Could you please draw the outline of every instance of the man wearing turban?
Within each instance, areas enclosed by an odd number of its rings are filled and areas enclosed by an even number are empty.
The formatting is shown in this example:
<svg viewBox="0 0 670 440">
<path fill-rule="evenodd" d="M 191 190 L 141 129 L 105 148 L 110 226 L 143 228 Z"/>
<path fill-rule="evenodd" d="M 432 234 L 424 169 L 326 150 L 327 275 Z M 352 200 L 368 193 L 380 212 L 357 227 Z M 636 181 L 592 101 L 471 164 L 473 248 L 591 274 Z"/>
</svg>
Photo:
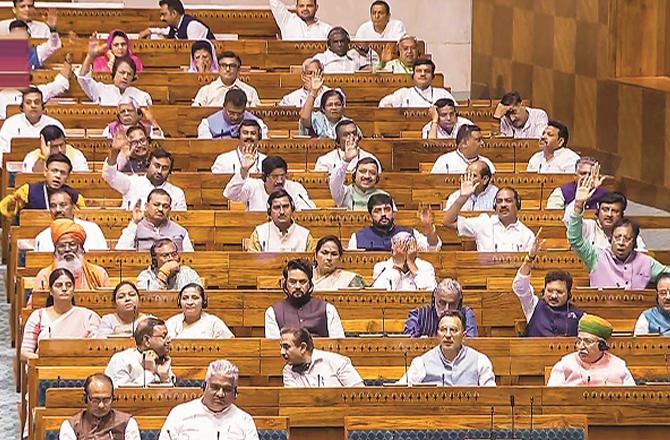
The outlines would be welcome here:
<svg viewBox="0 0 670 440">
<path fill-rule="evenodd" d="M 624 360 L 608 352 L 609 348 L 606 341 L 612 336 L 613 327 L 608 321 L 596 315 L 584 314 L 578 323 L 578 334 L 575 344 L 576 351 L 563 357 L 552 369 L 547 385 L 552 386 L 630 386 L 636 385 L 631 373 L 628 369 Z"/>
<path fill-rule="evenodd" d="M 67 268 L 75 275 L 75 290 L 89 290 L 110 285 L 108 274 L 104 268 L 86 261 L 83 245 L 86 240 L 86 233 L 83 227 L 68 218 L 60 218 L 53 221 L 50 227 L 51 237 L 55 247 L 53 263 L 39 271 L 35 280 L 34 288 L 43 290 L 48 288 L 48 278 L 51 272 L 58 268 Z"/>
</svg>

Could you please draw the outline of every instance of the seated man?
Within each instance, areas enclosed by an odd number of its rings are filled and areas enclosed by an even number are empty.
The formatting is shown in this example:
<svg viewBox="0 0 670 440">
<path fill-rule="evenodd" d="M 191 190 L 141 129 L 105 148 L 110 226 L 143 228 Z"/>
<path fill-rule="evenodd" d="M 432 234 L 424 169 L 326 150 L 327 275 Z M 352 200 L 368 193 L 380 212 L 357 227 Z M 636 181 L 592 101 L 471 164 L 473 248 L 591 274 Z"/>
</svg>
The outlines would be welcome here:
<svg viewBox="0 0 670 440">
<path fill-rule="evenodd" d="M 53 124 L 65 132 L 63 125 L 59 121 L 52 117 L 45 114 L 44 109 L 44 102 L 42 92 L 39 88 L 31 87 L 23 91 L 20 108 L 21 112 L 6 119 L 0 129 L 0 161 L 2 158 L 2 153 L 7 153 L 11 151 L 11 142 L 13 138 L 39 138 L 41 134 L 41 130 Z"/>
<path fill-rule="evenodd" d="M 165 322 L 154 317 L 147 317 L 137 323 L 134 336 L 136 346 L 128 348 L 112 355 L 104 373 L 113 380 L 114 386 L 140 386 L 144 387 L 150 384 L 165 383 L 174 383 L 175 377 L 171 367 L 171 360 L 169 356 L 170 346 L 170 340 Z"/>
<path fill-rule="evenodd" d="M 540 237 L 542 229 L 540 228 L 528 253 L 518 271 L 512 283 L 512 290 L 518 296 L 527 323 L 525 336 L 536 337 L 577 336 L 577 323 L 584 313 L 571 302 L 573 281 L 571 275 L 564 271 L 550 271 L 546 273 L 544 285 L 541 298 L 536 295 L 530 281 L 531 269 L 544 242 Z"/>
<path fill-rule="evenodd" d="M 352 150 L 351 154 L 355 154 L 352 158 L 347 161 L 346 171 L 350 172 L 354 171 L 359 160 L 368 157 L 373 158 L 378 163 L 380 162 L 374 155 L 364 150 L 360 146 L 360 142 L 362 138 L 361 131 L 354 121 L 344 118 L 335 125 L 335 148 L 331 151 L 317 158 L 314 170 L 332 172 L 346 160 L 346 150 L 348 142 Z"/>
<path fill-rule="evenodd" d="M 275 20 L 280 30 L 282 40 L 325 40 L 332 26 L 316 18 L 316 13 L 318 10 L 317 0 L 296 0 L 295 12 L 290 12 L 282 0 L 269 0 L 270 7 Z"/>
<path fill-rule="evenodd" d="M 502 135 L 519 139 L 540 139 L 548 122 L 548 116 L 544 110 L 537 108 L 532 108 L 526 107 L 520 95 L 517 91 L 512 91 L 504 95 L 494 112 L 494 118 L 500 120 L 500 131 Z"/>
<path fill-rule="evenodd" d="M 329 31 L 327 37 L 327 47 L 326 51 L 314 55 L 313 59 L 320 61 L 323 67 L 323 73 L 341 74 L 348 73 L 354 73 L 360 71 L 369 71 L 378 67 L 380 63 L 378 54 L 370 47 L 366 48 L 356 45 L 352 48 L 349 34 L 346 29 L 340 26 L 336 26 Z"/>
<path fill-rule="evenodd" d="M 141 109 L 132 97 L 126 96 L 119 100 L 117 107 L 116 120 L 108 124 L 101 135 L 111 140 L 119 133 L 128 134 L 128 130 L 132 127 L 141 127 L 147 138 L 160 139 L 164 139 L 164 134 L 149 108 Z"/>
<path fill-rule="evenodd" d="M 50 13 L 48 18 L 50 30 L 50 33 L 46 41 L 34 47 L 29 44 L 28 61 L 31 70 L 36 70 L 42 68 L 45 62 L 57 51 L 61 48 L 62 44 L 56 29 L 57 15 L 54 13 Z M 9 23 L 9 35 L 15 38 L 26 40 L 30 40 L 31 35 L 28 23 L 21 20 L 14 20 Z"/>
<path fill-rule="evenodd" d="M 418 55 L 418 41 L 415 36 L 405 35 L 399 39 L 397 44 L 393 49 L 397 49 L 397 53 L 391 53 L 387 56 L 387 51 L 385 50 L 382 54 L 382 58 L 383 66 L 381 70 L 383 72 L 388 72 L 396 74 L 407 74 L 412 75 L 414 71 L 414 63 L 417 59 Z M 393 57 L 397 55 L 397 59 Z"/>
<path fill-rule="evenodd" d="M 262 129 L 259 123 L 255 120 L 243 120 L 240 125 L 239 132 L 239 140 L 238 147 L 234 150 L 219 154 L 212 165 L 211 170 L 212 174 L 234 174 L 241 169 L 241 158 L 243 154 L 242 149 L 245 145 L 255 149 L 256 146 L 262 138 Z M 255 173 L 261 173 L 261 164 L 267 156 L 264 154 L 255 150 L 255 162 L 248 172 Z"/>
<path fill-rule="evenodd" d="M 670 275 L 666 274 L 662 274 L 657 280 L 656 285 L 656 290 L 657 296 L 656 301 L 656 305 L 642 312 L 639 317 L 635 326 L 634 335 L 639 336 L 653 334 L 659 334 L 662 336 L 670 336 Z"/>
<path fill-rule="evenodd" d="M 547 124 L 538 142 L 541 150 L 533 155 L 528 162 L 527 172 L 548 173 L 572 173 L 580 156 L 572 150 L 567 147 L 569 138 L 569 132 L 567 126 L 558 121 L 551 120 Z"/>
<path fill-rule="evenodd" d="M 425 235 L 415 229 L 411 229 L 395 225 L 395 217 L 394 202 L 388 194 L 380 193 L 369 197 L 367 204 L 367 209 L 373 225 L 364 228 L 352 234 L 347 247 L 350 250 L 383 251 L 391 251 L 392 247 L 391 242 L 392 237 L 401 232 L 408 232 L 416 238 L 418 250 L 423 251 L 437 251 L 441 249 L 442 242 L 437 233 L 434 223 L 434 216 L 430 208 L 421 206 L 417 214 L 421 222 Z"/>
<path fill-rule="evenodd" d="M 42 39 L 50 38 L 49 37 L 52 31 L 48 23 L 35 20 L 32 18 L 39 16 L 39 12 L 35 9 L 34 0 L 12 0 L 13 4 L 12 11 L 14 17 L 0 21 L 0 35 L 5 35 L 9 34 L 9 26 L 13 20 L 20 20 L 24 22 L 28 25 L 31 38 Z"/>
<path fill-rule="evenodd" d="M 280 339 L 280 328 L 301 326 L 318 337 L 344 338 L 345 336 L 339 315 L 336 309 L 332 304 L 320 299 L 312 297 L 313 289 L 313 265 L 306 260 L 296 259 L 289 261 L 283 270 L 282 289 L 286 295 L 286 299 L 276 303 L 266 309 L 265 316 L 265 339 Z"/>
<path fill-rule="evenodd" d="M 286 362 L 282 372 L 284 387 L 290 388 L 337 387 L 360 387 L 364 386 L 363 380 L 352 364 L 349 358 L 337 353 L 315 349 L 311 334 L 305 327 L 282 327 L 280 338 L 280 354 Z"/>
<path fill-rule="evenodd" d="M 77 172 L 85 172 L 89 171 L 88 163 L 84 154 L 79 150 L 68 144 L 67 144 L 64 132 L 57 125 L 49 125 L 40 130 L 40 147 L 27 153 L 23 160 L 22 169 L 24 173 L 35 173 L 44 171 L 47 158 L 52 155 L 58 153 L 62 153 L 70 159 L 72 166 L 72 171 Z"/>
<path fill-rule="evenodd" d="M 83 386 L 84 392 L 83 398 L 86 408 L 62 422 L 59 434 L 59 440 L 75 440 L 85 438 L 122 438 L 126 440 L 140 440 L 140 432 L 136 421 L 132 415 L 113 409 L 114 395 L 114 385 L 110 377 L 100 372 L 87 377 Z"/>
<path fill-rule="evenodd" d="M 162 238 L 155 241 L 150 249 L 151 262 L 151 266 L 140 273 L 136 280 L 136 286 L 140 289 L 146 289 L 147 291 L 160 290 L 180 290 L 185 286 L 191 283 L 202 285 L 202 282 L 197 272 L 190 267 L 180 264 L 181 260 L 177 246 L 170 238 Z"/>
<path fill-rule="evenodd" d="M 555 188 L 549 196 L 547 202 L 546 209 L 565 209 L 570 203 L 574 201 L 575 192 L 580 178 L 590 174 L 592 167 L 598 164 L 595 158 L 587 156 L 582 156 L 575 162 L 575 176 L 574 180 L 559 187 Z M 586 210 L 595 210 L 602 197 L 608 192 L 604 187 L 598 186 L 588 200 L 586 206 Z"/>
<path fill-rule="evenodd" d="M 96 223 L 80 219 L 74 215 L 75 205 L 69 192 L 62 188 L 54 191 L 49 194 L 49 209 L 52 220 L 62 219 L 69 219 L 73 221 L 84 229 L 86 236 L 83 246 L 84 251 L 101 250 L 107 250 L 108 248 L 106 240 L 102 231 Z M 48 227 L 43 230 L 35 237 L 34 250 L 37 252 L 54 252 L 54 245 L 51 234 L 51 227 Z"/>
<path fill-rule="evenodd" d="M 456 101 L 449 91 L 443 88 L 434 88 L 431 83 L 434 80 L 436 67 L 432 60 L 425 58 L 418 58 L 413 65 L 413 86 L 398 89 L 393 93 L 382 98 L 379 103 L 380 108 L 388 107 L 399 108 L 428 108 L 434 105 L 440 99 L 450 99 L 455 102 Z"/>
<path fill-rule="evenodd" d="M 592 243 L 584 239 L 582 229 L 583 208 L 592 188 L 593 174 L 581 179 L 576 193 L 574 211 L 570 214 L 568 228 L 568 240 L 572 248 L 585 265 L 589 273 L 590 286 L 596 288 L 616 288 L 628 290 L 634 290 L 645 289 L 650 281 L 655 282 L 662 273 L 670 273 L 670 269 L 645 253 L 634 250 L 639 232 L 639 225 L 626 218 L 621 218 L 612 226 L 611 245 L 607 248 L 599 248 Z"/>
<path fill-rule="evenodd" d="M 481 128 L 475 125 L 464 125 L 459 128 L 456 137 L 456 150 L 443 154 L 437 158 L 431 170 L 431 174 L 464 174 L 469 165 L 474 162 L 479 160 L 484 161 L 493 175 L 496 171 L 494 164 L 487 158 L 479 154 L 484 145 L 484 141 L 481 132 Z"/>
<path fill-rule="evenodd" d="M 174 160 L 170 153 L 161 148 L 157 148 L 149 154 L 147 171 L 145 175 L 132 174 L 127 175 L 117 170 L 116 161 L 120 151 L 124 148 L 128 141 L 125 137 L 117 136 L 112 143 L 102 174 L 103 179 L 115 190 L 123 196 L 121 208 L 131 211 L 139 199 L 143 205 L 151 191 L 157 188 L 163 189 L 170 195 L 172 204 L 171 208 L 176 211 L 186 211 L 187 209 L 184 190 L 166 181 L 173 170 Z"/>
<path fill-rule="evenodd" d="M 404 328 L 403 333 L 415 338 L 426 336 L 427 337 L 435 337 L 437 334 L 439 317 L 447 310 L 459 310 L 465 317 L 466 323 L 464 336 L 469 337 L 478 337 L 478 332 L 476 318 L 474 311 L 468 306 L 463 305 L 463 294 L 461 286 L 456 280 L 449 278 L 444 278 L 436 287 L 433 292 L 431 304 L 414 309 L 409 312 Z"/>
<path fill-rule="evenodd" d="M 465 174 L 469 174 L 473 176 L 473 183 L 475 187 L 473 194 L 470 195 L 469 199 L 462 208 L 460 212 L 469 211 L 489 211 L 495 202 L 495 197 L 498 191 L 497 187 L 491 183 L 492 179 L 491 171 L 488 165 L 483 160 L 478 160 L 469 164 L 466 169 Z M 446 201 L 444 210 L 447 211 L 456 201 L 460 195 L 460 190 L 456 190 L 450 194 Z"/>
<path fill-rule="evenodd" d="M 247 250 L 253 252 L 298 252 L 313 251 L 315 242 L 309 230 L 297 224 L 294 220 L 295 205 L 291 196 L 282 188 L 271 193 L 268 199 L 268 213 L 270 221 L 257 226 L 251 236 Z"/>
<path fill-rule="evenodd" d="M 27 183 L 21 186 L 13 193 L 8 195 L 0 201 L 0 213 L 6 217 L 12 217 L 19 214 L 22 209 L 37 209 L 41 210 L 48 209 L 49 203 L 48 196 L 54 191 L 61 189 L 69 193 L 76 206 L 83 209 L 86 206 L 84 197 L 76 190 L 70 187 L 65 183 L 69 177 L 72 167 L 71 163 L 67 157 L 62 153 L 58 153 L 48 157 L 46 163 L 46 168 L 44 172 L 45 179 L 41 182 L 31 183 Z"/>
<path fill-rule="evenodd" d="M 459 215 L 460 211 L 474 193 L 476 185 L 474 182 L 475 176 L 469 172 L 463 178 L 461 183 L 460 194 L 451 207 L 444 214 L 444 225 L 456 230 L 459 236 L 473 237 L 476 241 L 478 252 L 524 252 L 528 250 L 534 241 L 534 233 L 518 219 L 518 212 L 521 208 L 521 200 L 516 190 L 506 186 L 497 191 L 493 207 L 495 214 L 482 213 L 480 216 L 467 218 Z"/>
<path fill-rule="evenodd" d="M 86 233 L 83 227 L 68 218 L 60 218 L 53 221 L 50 228 L 51 232 L 51 238 L 55 248 L 53 261 L 50 265 L 40 270 L 34 279 L 34 286 L 44 289 L 49 286 L 48 280 L 51 273 L 58 268 L 66 268 L 75 276 L 75 290 L 90 290 L 110 286 L 110 281 L 106 270 L 102 267 L 86 261 L 83 245 L 86 241 Z"/>
<path fill-rule="evenodd" d="M 611 336 L 613 328 L 610 322 L 596 315 L 584 314 L 579 321 L 577 338 L 575 344 L 576 352 L 563 356 L 561 360 L 553 366 L 546 386 L 636 386 L 635 382 L 623 359 L 609 353 L 607 341 Z"/>
<path fill-rule="evenodd" d="M 495 376 L 491 362 L 487 356 L 470 347 L 463 345 L 464 332 L 466 327 L 466 318 L 459 310 L 446 310 L 440 317 L 438 322 L 437 337 L 441 340 L 440 344 L 413 360 L 407 372 L 397 383 L 402 384 L 435 384 L 439 386 L 479 386 L 496 387 Z"/>
<path fill-rule="evenodd" d="M 278 156 L 269 156 L 263 160 L 261 165 L 262 175 L 261 179 L 249 177 L 249 171 L 256 163 L 256 150 L 254 146 L 246 145 L 242 147 L 239 173 L 234 174 L 224 189 L 224 196 L 232 201 L 245 203 L 247 211 L 267 211 L 269 194 L 279 189 L 284 189 L 295 200 L 295 210 L 315 209 L 314 203 L 310 199 L 304 186 L 287 178 L 288 166 L 284 159 Z"/>
<path fill-rule="evenodd" d="M 203 385 L 202 397 L 178 405 L 171 409 L 162 427 L 159 440 L 195 439 L 218 438 L 222 432 L 224 439 L 258 440 L 258 433 L 252 416 L 239 408 L 234 403 L 238 395 L 239 368 L 226 359 L 219 359 L 209 364 Z"/>
<path fill-rule="evenodd" d="M 268 138 L 268 128 L 261 119 L 246 110 L 247 106 L 247 96 L 243 90 L 235 88 L 225 94 L 222 110 L 215 113 L 206 118 L 202 119 L 198 127 L 198 139 L 220 139 L 239 138 L 240 134 L 241 123 L 246 120 L 254 120 L 262 127 L 262 138 Z"/>
<path fill-rule="evenodd" d="M 396 41 L 406 34 L 405 24 L 401 21 L 396 19 L 391 19 L 391 12 L 389 4 L 385 1 L 381 0 L 376 0 L 371 4 L 370 11 L 370 20 L 362 24 L 358 29 L 355 36 L 355 40 L 387 40 Z"/>
<path fill-rule="evenodd" d="M 95 58 L 102 55 L 107 50 L 106 46 L 99 47 L 93 39 L 89 44 L 87 54 L 80 68 L 74 73 L 81 88 L 91 101 L 101 106 L 118 106 L 122 99 L 131 99 L 140 107 L 150 107 L 152 103 L 152 98 L 149 93 L 131 86 L 138 79 L 137 72 L 137 67 L 134 60 L 128 56 L 119 57 L 115 59 L 111 72 L 112 78 L 112 84 L 105 84 L 92 78 L 92 67 Z"/>
<path fill-rule="evenodd" d="M 303 86 L 284 96 L 282 98 L 278 105 L 281 107 L 293 107 L 302 108 L 309 96 L 311 79 L 314 75 L 320 75 L 323 71 L 323 67 L 320 61 L 312 58 L 308 58 L 302 63 L 301 78 Z M 320 88 L 316 91 L 315 96 L 314 107 L 321 107 L 321 98 L 324 92 L 325 92 L 331 89 L 327 86 L 322 84 Z"/>
<path fill-rule="evenodd" d="M 215 36 L 207 25 L 192 16 L 185 13 L 185 9 L 183 3 L 179 0 L 159 0 L 160 12 L 160 17 L 161 21 L 168 25 L 164 28 L 147 28 L 139 33 L 139 38 L 146 38 L 152 36 L 158 36 L 169 39 L 188 40 L 200 40 L 204 39 L 211 40 L 215 40 Z"/>
<path fill-rule="evenodd" d="M 452 99 L 447 98 L 437 99 L 434 106 L 429 108 L 429 112 L 432 118 L 431 122 L 427 123 L 422 130 L 422 139 L 455 139 L 460 128 L 465 125 L 475 125 L 469 119 L 459 116 L 456 104 Z"/>
<path fill-rule="evenodd" d="M 171 197 L 166 191 L 160 188 L 156 188 L 149 193 L 144 211 L 141 208 L 141 200 L 137 202 L 133 210 L 132 218 L 127 227 L 123 229 L 122 233 L 115 246 L 115 250 L 130 250 L 145 251 L 150 249 L 156 241 L 166 238 L 170 239 L 176 246 L 178 252 L 193 252 L 194 249 L 187 230 L 183 227 L 170 219 L 171 207 Z"/>
<path fill-rule="evenodd" d="M 399 232 L 391 237 L 391 245 L 392 257 L 387 260 L 376 263 L 373 269 L 373 288 L 385 289 L 391 291 L 403 291 L 432 290 L 436 287 L 435 270 L 431 263 L 418 258 L 417 239 L 408 232 Z"/>
<path fill-rule="evenodd" d="M 145 129 L 141 126 L 137 125 L 129 128 L 124 132 L 119 130 L 112 141 L 112 146 L 121 145 L 120 149 L 115 148 L 111 150 L 105 161 L 105 165 L 110 165 L 110 158 L 114 162 L 117 170 L 122 173 L 126 173 L 138 175 L 146 174 L 149 166 L 149 161 L 151 146 L 151 140 L 146 134 Z"/>
<path fill-rule="evenodd" d="M 229 51 L 224 51 L 218 56 L 219 74 L 219 78 L 211 83 L 203 86 L 199 89 L 192 104 L 193 106 L 216 107 L 221 107 L 225 105 L 224 102 L 227 92 L 233 89 L 237 89 L 241 90 L 245 93 L 248 107 L 258 107 L 261 103 L 257 92 L 255 88 L 245 83 L 239 79 L 239 71 L 242 65 L 241 58 L 233 52 Z"/>
</svg>

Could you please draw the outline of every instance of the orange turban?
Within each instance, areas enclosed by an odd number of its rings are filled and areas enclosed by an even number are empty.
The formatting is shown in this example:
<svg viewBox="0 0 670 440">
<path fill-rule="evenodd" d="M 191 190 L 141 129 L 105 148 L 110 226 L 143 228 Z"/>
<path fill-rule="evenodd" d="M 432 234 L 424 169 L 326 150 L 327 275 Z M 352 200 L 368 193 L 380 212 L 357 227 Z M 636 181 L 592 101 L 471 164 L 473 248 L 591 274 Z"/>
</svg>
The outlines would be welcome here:
<svg viewBox="0 0 670 440">
<path fill-rule="evenodd" d="M 62 218 L 53 221 L 50 227 L 52 240 L 54 245 L 58 242 L 60 238 L 67 234 L 71 234 L 73 238 L 80 242 L 83 245 L 86 239 L 86 234 L 84 228 L 70 219 Z"/>
</svg>

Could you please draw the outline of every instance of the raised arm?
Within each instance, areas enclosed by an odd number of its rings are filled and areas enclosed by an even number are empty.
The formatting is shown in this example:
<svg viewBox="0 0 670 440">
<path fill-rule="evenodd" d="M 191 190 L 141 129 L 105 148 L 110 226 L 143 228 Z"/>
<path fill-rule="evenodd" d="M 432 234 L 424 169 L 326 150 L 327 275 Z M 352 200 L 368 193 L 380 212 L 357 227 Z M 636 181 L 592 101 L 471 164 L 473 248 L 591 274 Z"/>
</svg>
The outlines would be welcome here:
<svg viewBox="0 0 670 440">
<path fill-rule="evenodd" d="M 457 228 L 457 222 L 459 213 L 472 194 L 474 194 L 476 186 L 474 182 L 475 174 L 471 172 L 466 172 L 461 178 L 461 182 L 459 195 L 451 206 L 445 212 L 443 224 L 448 227 L 455 229 Z"/>
<path fill-rule="evenodd" d="M 438 123 L 439 115 L 436 107 L 434 105 L 429 108 L 429 113 L 431 116 L 431 122 L 430 129 L 428 133 L 428 139 L 438 139 Z"/>
<path fill-rule="evenodd" d="M 572 248 L 587 267 L 590 273 L 595 266 L 598 260 L 598 251 L 596 247 L 584 239 L 582 229 L 583 217 L 583 210 L 586 202 L 591 195 L 596 165 L 592 169 L 591 174 L 580 178 L 576 192 L 574 206 L 574 211 L 570 214 L 567 232 L 568 240 Z"/>
<path fill-rule="evenodd" d="M 318 70 L 310 79 L 305 82 L 309 92 L 306 100 L 300 111 L 300 124 L 307 129 L 312 129 L 312 123 L 311 119 L 314 108 L 314 104 L 319 92 L 323 86 L 323 73 Z"/>
</svg>

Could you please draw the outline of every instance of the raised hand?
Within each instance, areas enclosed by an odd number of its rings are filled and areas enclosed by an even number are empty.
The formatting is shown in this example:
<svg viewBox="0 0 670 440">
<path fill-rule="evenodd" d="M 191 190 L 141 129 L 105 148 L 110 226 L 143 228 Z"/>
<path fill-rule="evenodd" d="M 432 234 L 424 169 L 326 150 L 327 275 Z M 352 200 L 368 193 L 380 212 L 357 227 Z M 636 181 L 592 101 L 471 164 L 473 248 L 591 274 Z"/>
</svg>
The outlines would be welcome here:
<svg viewBox="0 0 670 440">
<path fill-rule="evenodd" d="M 155 372 L 159 377 L 162 382 L 167 382 L 170 378 L 171 359 L 169 356 L 162 360 L 158 360 L 155 368 Z"/>
<path fill-rule="evenodd" d="M 64 61 L 60 71 L 59 73 L 64 77 L 67 79 L 69 79 L 71 75 L 72 71 L 72 63 L 73 57 L 71 53 L 66 53 L 64 57 Z"/>
<path fill-rule="evenodd" d="M 240 147 L 241 155 L 240 160 L 241 168 L 247 171 L 253 167 L 256 161 L 257 153 L 257 146 L 254 144 L 245 144 Z"/>
<path fill-rule="evenodd" d="M 49 157 L 51 153 L 51 149 L 49 145 L 45 140 L 44 136 L 40 134 L 40 146 L 41 156 L 44 158 L 45 162 L 48 157 Z"/>
<path fill-rule="evenodd" d="M 323 75 L 323 71 L 318 71 L 313 74 L 310 78 L 308 82 L 308 88 L 310 93 L 316 96 L 323 86 L 324 82 Z"/>
<path fill-rule="evenodd" d="M 50 29 L 55 30 L 56 28 L 58 16 L 57 9 L 53 8 L 49 8 L 46 22 Z"/>
<path fill-rule="evenodd" d="M 461 177 L 460 194 L 461 196 L 470 197 L 473 193 L 474 195 L 477 185 L 474 181 L 476 177 L 475 173 L 466 171 L 466 173 Z"/>
<path fill-rule="evenodd" d="M 429 107 L 429 115 L 431 116 L 431 120 L 433 123 L 437 123 L 439 119 L 439 115 L 436 107 L 434 105 Z"/>
<path fill-rule="evenodd" d="M 429 204 L 421 203 L 418 208 L 417 215 L 424 229 L 430 228 L 434 223 L 434 214 Z"/>
<path fill-rule="evenodd" d="M 351 45 L 359 54 L 363 56 L 367 56 L 369 52 L 370 49 L 368 44 L 359 43 L 357 44 L 353 44 Z"/>
<path fill-rule="evenodd" d="M 345 140 L 344 155 L 344 161 L 348 163 L 355 159 L 359 154 L 359 149 L 357 135 L 356 133 L 351 133 L 346 136 Z"/>
<path fill-rule="evenodd" d="M 581 208 L 588 199 L 592 193 L 593 189 L 594 178 L 593 174 L 589 174 L 580 178 L 577 187 L 575 197 L 575 206 Z"/>
<path fill-rule="evenodd" d="M 132 215 L 132 220 L 135 224 L 139 224 L 139 223 L 144 217 L 144 212 L 142 208 L 142 204 L 141 199 L 138 199 L 135 204 L 133 208 Z"/>
<path fill-rule="evenodd" d="M 110 151 L 118 153 L 124 150 L 129 148 L 129 143 L 128 139 L 123 131 L 124 130 L 118 130 L 114 136 L 111 143 L 110 147 Z"/>
<path fill-rule="evenodd" d="M 612 178 L 612 176 L 608 175 L 600 175 L 600 165 L 597 161 L 591 168 L 590 174 L 593 178 L 592 185 L 593 185 L 592 190 L 594 190 L 601 186 L 605 180 Z"/>
<path fill-rule="evenodd" d="M 533 243 L 531 247 L 528 252 L 528 256 L 532 259 L 535 259 L 540 251 L 542 251 L 547 239 L 541 238 L 542 231 L 542 227 L 540 227 L 536 235 Z"/>
<path fill-rule="evenodd" d="M 404 269 L 407 259 L 407 247 L 406 243 L 402 242 L 396 244 L 392 246 L 392 255 L 393 267 L 402 271 Z"/>
<path fill-rule="evenodd" d="M 407 242 L 407 260 L 408 264 L 413 264 L 415 261 L 417 257 L 418 251 L 418 247 L 416 241 L 417 240 L 411 239 Z"/>
<path fill-rule="evenodd" d="M 395 57 L 395 43 L 388 43 L 390 44 L 385 44 L 382 50 L 381 57 L 381 61 L 382 63 L 386 63 L 393 60 Z"/>
<path fill-rule="evenodd" d="M 90 57 L 95 57 L 99 56 L 103 54 L 107 51 L 107 47 L 105 43 L 99 42 L 97 39 L 97 34 L 92 34 L 89 40 L 87 51 L 87 55 Z"/>
</svg>

